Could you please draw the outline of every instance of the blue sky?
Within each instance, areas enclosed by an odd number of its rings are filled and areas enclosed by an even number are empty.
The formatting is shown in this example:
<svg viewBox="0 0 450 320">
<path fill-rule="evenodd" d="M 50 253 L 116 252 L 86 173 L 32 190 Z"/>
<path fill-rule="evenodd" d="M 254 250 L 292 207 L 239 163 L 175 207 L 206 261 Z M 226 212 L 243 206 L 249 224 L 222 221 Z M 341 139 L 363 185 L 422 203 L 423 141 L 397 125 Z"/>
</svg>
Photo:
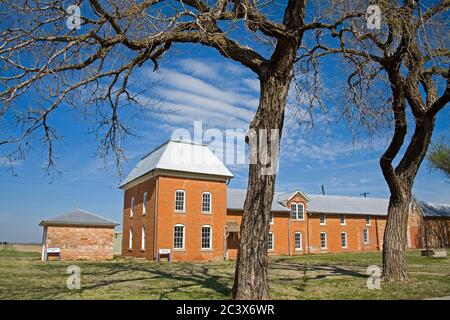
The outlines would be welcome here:
<svg viewBox="0 0 450 320">
<path fill-rule="evenodd" d="M 94 135 L 88 134 L 89 127 L 78 115 L 63 109 L 54 114 L 52 120 L 63 139 L 57 146 L 57 161 L 60 172 L 47 177 L 42 169 L 45 162 L 45 153 L 37 145 L 25 160 L 14 162 L 14 175 L 4 160 L 0 158 L 0 241 L 29 242 L 40 242 L 42 229 L 37 225 L 42 219 L 70 211 L 78 207 L 121 222 L 123 202 L 123 194 L 118 185 L 122 178 L 116 176 L 113 161 L 105 162 L 95 156 L 97 142 Z M 255 76 L 239 64 L 228 61 L 211 50 L 198 46 L 185 45 L 163 59 L 159 72 L 153 73 L 150 66 L 143 67 L 133 77 L 139 87 L 156 80 L 157 85 L 142 96 L 150 95 L 160 102 L 158 110 L 139 113 L 137 117 L 128 119 L 140 137 L 127 139 L 124 146 L 128 160 L 124 165 L 123 174 L 127 174 L 143 155 L 169 138 L 176 128 L 186 128 L 192 132 L 194 121 L 202 121 L 204 129 L 215 128 L 223 131 L 228 128 L 246 129 L 258 104 L 258 82 Z M 324 185 L 327 194 L 357 196 L 364 192 L 369 192 L 371 197 L 388 197 L 388 191 L 378 164 L 378 160 L 390 136 L 385 133 L 373 137 L 353 141 L 353 137 L 343 123 L 328 123 L 318 114 L 315 128 L 311 132 L 300 129 L 292 115 L 299 109 L 291 92 L 288 101 L 288 108 L 282 142 L 281 160 L 277 180 L 277 191 L 301 190 L 307 193 L 320 193 L 320 185 Z M 450 203 L 450 184 L 440 172 L 429 172 L 425 161 L 417 177 L 414 188 L 414 195 L 423 200 Z M 229 187 L 245 188 L 247 181 L 247 165 L 233 165 L 228 168 L 236 175 Z M 438 117 L 434 137 L 448 134 L 449 111 L 447 107 Z M 337 90 L 338 85 L 333 83 L 339 77 L 333 77 L 339 70 L 336 65 L 327 76 L 329 90 Z M 332 100 L 326 100 L 329 105 L 337 102 Z"/>
</svg>

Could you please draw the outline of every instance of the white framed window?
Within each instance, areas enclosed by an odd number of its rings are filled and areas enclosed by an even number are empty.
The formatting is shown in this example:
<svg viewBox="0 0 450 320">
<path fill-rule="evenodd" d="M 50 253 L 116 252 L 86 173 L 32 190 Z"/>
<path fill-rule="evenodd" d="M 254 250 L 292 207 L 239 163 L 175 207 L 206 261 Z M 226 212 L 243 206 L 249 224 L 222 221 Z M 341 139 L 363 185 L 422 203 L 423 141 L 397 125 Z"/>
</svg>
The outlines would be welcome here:
<svg viewBox="0 0 450 320">
<path fill-rule="evenodd" d="M 343 248 L 347 248 L 347 234 L 346 232 L 342 232 L 341 235 L 341 247 Z"/>
<path fill-rule="evenodd" d="M 201 249 L 212 249 L 212 227 L 208 225 L 204 225 L 203 227 L 202 225 L 201 242 Z"/>
<path fill-rule="evenodd" d="M 302 203 L 292 203 L 291 206 L 291 219 L 296 220 L 304 220 L 304 204 Z"/>
<path fill-rule="evenodd" d="M 295 232 L 295 250 L 302 250 L 302 233 L 300 232 Z"/>
<path fill-rule="evenodd" d="M 133 246 L 133 229 L 130 225 L 129 234 L 129 250 L 132 250 Z"/>
<path fill-rule="evenodd" d="M 185 191 L 181 190 L 176 190 L 175 195 L 175 211 L 178 212 L 185 212 Z"/>
<path fill-rule="evenodd" d="M 345 215 L 340 215 L 340 225 L 346 225 L 346 219 Z"/>
<path fill-rule="evenodd" d="M 321 249 L 327 249 L 327 234 L 325 232 L 321 232 L 320 235 L 321 245 Z"/>
<path fill-rule="evenodd" d="M 370 215 L 366 215 L 365 217 L 366 225 L 371 225 L 371 216 Z"/>
<path fill-rule="evenodd" d="M 176 224 L 175 226 L 174 224 L 174 236 L 173 245 L 174 249 L 184 249 L 185 239 L 185 231 L 184 233 L 185 228 L 184 225 L 180 224 Z"/>
<path fill-rule="evenodd" d="M 270 251 L 274 250 L 274 236 L 272 232 L 269 232 L 268 237 L 268 250 Z"/>
<path fill-rule="evenodd" d="M 142 211 L 143 215 L 145 215 L 147 211 L 147 192 L 144 192 L 143 197 L 143 207 Z"/>
<path fill-rule="evenodd" d="M 321 214 L 319 218 L 320 224 L 321 225 L 326 225 L 326 221 L 325 216 L 324 214 Z"/>
<path fill-rule="evenodd" d="M 130 203 L 130 217 L 133 217 L 134 213 L 134 209 L 135 199 L 136 198 L 132 197 Z"/>
<path fill-rule="evenodd" d="M 203 192 L 202 195 L 202 212 L 205 213 L 211 213 L 212 209 L 212 196 L 210 192 Z"/>
<path fill-rule="evenodd" d="M 272 212 L 270 214 L 270 224 L 273 224 L 274 222 L 274 216 Z"/>
<path fill-rule="evenodd" d="M 146 234 L 146 228 L 145 223 L 142 227 L 141 232 L 141 250 L 145 250 Z"/>
<path fill-rule="evenodd" d="M 368 244 L 369 242 L 369 229 L 363 229 L 363 240 L 365 244 Z"/>
</svg>

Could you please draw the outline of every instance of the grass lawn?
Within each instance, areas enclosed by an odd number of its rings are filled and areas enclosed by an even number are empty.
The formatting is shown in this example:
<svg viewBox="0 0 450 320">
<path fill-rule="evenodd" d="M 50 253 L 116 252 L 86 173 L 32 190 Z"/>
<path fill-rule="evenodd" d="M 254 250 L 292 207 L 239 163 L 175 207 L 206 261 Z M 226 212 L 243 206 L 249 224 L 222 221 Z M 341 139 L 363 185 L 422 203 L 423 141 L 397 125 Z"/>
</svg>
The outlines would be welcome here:
<svg viewBox="0 0 450 320">
<path fill-rule="evenodd" d="M 229 299 L 234 270 L 234 262 L 182 263 L 153 262 L 120 258 L 107 262 L 41 262 L 39 252 L 22 252 L 7 247 L 0 250 L 0 299 Z M 381 253 L 335 254 L 311 255 L 292 257 L 279 257 L 271 258 L 269 272 L 271 297 L 275 299 L 415 299 L 445 296 L 450 296 L 450 259 L 440 259 L 420 256 L 420 251 L 409 251 L 408 258 L 410 281 L 404 284 L 394 284 L 382 283 L 381 290 L 369 290 L 366 285 L 367 277 L 365 273 L 367 266 L 375 264 L 381 267 Z M 73 263 L 81 268 L 81 290 L 70 290 L 66 288 L 67 275 L 66 268 Z"/>
</svg>

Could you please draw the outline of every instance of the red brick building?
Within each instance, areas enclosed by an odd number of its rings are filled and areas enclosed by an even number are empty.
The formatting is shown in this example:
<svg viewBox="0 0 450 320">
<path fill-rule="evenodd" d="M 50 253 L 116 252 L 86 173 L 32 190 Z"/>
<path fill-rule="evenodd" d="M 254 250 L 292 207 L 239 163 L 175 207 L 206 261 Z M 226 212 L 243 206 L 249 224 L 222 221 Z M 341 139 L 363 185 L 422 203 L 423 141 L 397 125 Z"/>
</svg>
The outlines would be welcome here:
<svg viewBox="0 0 450 320">
<path fill-rule="evenodd" d="M 114 227 L 118 225 L 116 222 L 83 210 L 78 209 L 76 210 L 56 217 L 41 221 L 39 225 L 44 227 L 43 232 L 42 261 L 46 259 L 47 249 L 57 249 L 60 253 L 60 260 L 108 260 L 113 258 L 114 234 Z"/>
<path fill-rule="evenodd" d="M 188 142 L 168 141 L 144 157 L 140 161 L 120 186 L 124 191 L 123 230 L 122 255 L 152 259 L 157 259 L 160 250 L 169 251 L 173 260 L 218 260 L 236 257 L 239 240 L 239 231 L 246 191 L 226 188 L 233 175 L 217 157 L 204 145 Z M 309 253 L 324 253 L 359 252 L 381 250 L 388 204 L 388 199 L 303 194 L 300 190 L 287 193 L 275 193 L 272 208 L 272 221 L 270 225 L 270 232 L 267 236 L 269 243 L 269 255 L 291 255 Z M 420 221 L 413 225 L 411 218 L 408 239 L 418 239 Z M 440 213 L 439 219 L 450 222 L 450 205 Z M 410 247 L 417 248 L 422 246 L 421 241 L 409 241 Z"/>
</svg>

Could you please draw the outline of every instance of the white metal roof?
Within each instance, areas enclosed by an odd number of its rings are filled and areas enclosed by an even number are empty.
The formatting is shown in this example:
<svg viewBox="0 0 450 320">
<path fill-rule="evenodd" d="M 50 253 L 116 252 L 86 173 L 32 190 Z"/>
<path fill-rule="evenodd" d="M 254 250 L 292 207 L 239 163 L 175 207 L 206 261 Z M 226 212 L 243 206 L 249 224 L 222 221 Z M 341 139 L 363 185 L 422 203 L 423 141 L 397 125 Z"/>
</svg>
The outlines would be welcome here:
<svg viewBox="0 0 450 320">
<path fill-rule="evenodd" d="M 227 209 L 233 210 L 243 210 L 245 200 L 246 196 L 247 190 L 243 189 L 228 189 L 227 192 Z M 287 208 L 279 203 L 275 200 L 275 196 L 274 199 L 272 203 L 272 206 L 271 211 L 280 211 L 287 212 L 291 210 Z"/>
<path fill-rule="evenodd" d="M 387 215 L 389 200 L 381 198 L 359 197 L 324 195 L 315 195 L 309 194 L 310 201 L 308 204 L 308 211 L 313 213 L 344 214 L 355 214 L 376 215 L 380 215 L 384 216 Z"/>
<path fill-rule="evenodd" d="M 309 199 L 308 206 L 308 212 L 314 213 L 335 214 L 350 214 L 373 215 L 387 215 L 388 203 L 389 203 L 388 199 L 341 196 L 321 195 L 304 195 Z M 227 209 L 243 209 L 246 193 L 246 189 L 228 189 L 227 194 Z M 292 197 L 296 192 L 279 193 L 275 192 L 274 196 L 274 200 L 272 204 L 272 211 L 290 211 L 290 209 L 286 207 L 286 198 Z"/>
<path fill-rule="evenodd" d="M 70 225 L 103 226 L 110 226 L 114 227 L 120 224 L 112 220 L 81 209 L 77 209 L 77 210 L 44 220 L 40 222 L 39 226 L 50 225 Z"/>
<path fill-rule="evenodd" d="M 420 207 L 425 217 L 450 217 L 450 204 L 438 203 L 433 203 L 422 201 L 418 201 Z"/>
<path fill-rule="evenodd" d="M 156 169 L 168 170 L 192 173 L 197 173 L 228 177 L 233 177 L 233 175 L 219 159 L 214 154 L 206 145 L 192 142 L 169 140 L 142 158 L 136 166 L 119 186 L 122 187 L 136 179 Z"/>
</svg>

